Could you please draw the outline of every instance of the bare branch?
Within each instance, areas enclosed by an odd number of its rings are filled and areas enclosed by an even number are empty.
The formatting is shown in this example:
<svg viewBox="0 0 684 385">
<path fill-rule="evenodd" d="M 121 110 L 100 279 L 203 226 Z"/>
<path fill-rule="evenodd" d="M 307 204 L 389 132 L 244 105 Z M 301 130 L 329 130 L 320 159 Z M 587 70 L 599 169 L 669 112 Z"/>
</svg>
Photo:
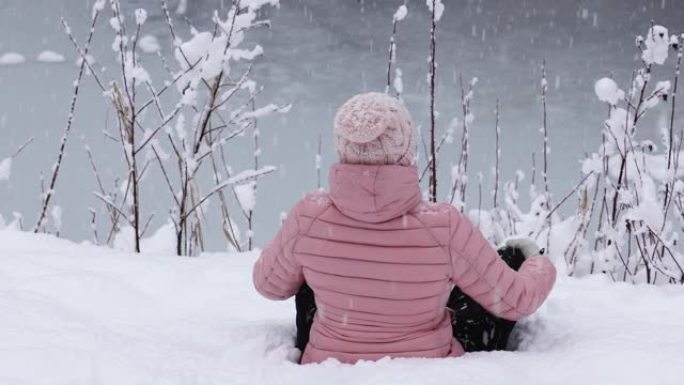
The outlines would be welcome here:
<svg viewBox="0 0 684 385">
<path fill-rule="evenodd" d="M 22 153 L 24 149 L 32 143 L 34 139 L 34 137 L 31 137 L 26 141 L 11 155 L 11 159 L 15 159 Z"/>
<path fill-rule="evenodd" d="M 47 211 L 52 197 L 54 193 L 60 169 L 64 155 L 69 133 L 72 127 L 76 103 L 79 93 L 81 80 L 84 74 L 87 60 L 85 60 L 80 64 L 78 75 L 74 84 L 74 88 L 72 96 L 70 110 L 65 128 L 61 140 L 57 160 L 53 168 L 49 187 L 45 193 L 37 221 L 34 227 L 34 232 L 37 233 L 44 227 Z M 99 9 L 94 9 L 92 16 L 90 29 L 83 52 L 87 55 L 92 41 L 99 13 Z"/>
<path fill-rule="evenodd" d="M 102 195 L 97 192 L 93 192 L 94 195 L 104 203 L 114 210 L 118 212 L 121 217 L 124 218 L 131 226 L 135 225 L 133 223 L 123 211 L 113 202 L 106 197 Z"/>
</svg>

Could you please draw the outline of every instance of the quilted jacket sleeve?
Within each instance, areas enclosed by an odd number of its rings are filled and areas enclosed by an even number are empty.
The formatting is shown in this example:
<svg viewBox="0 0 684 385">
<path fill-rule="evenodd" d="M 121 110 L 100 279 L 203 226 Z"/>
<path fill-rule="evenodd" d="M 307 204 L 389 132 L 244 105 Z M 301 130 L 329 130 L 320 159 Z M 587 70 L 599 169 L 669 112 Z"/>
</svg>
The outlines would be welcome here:
<svg viewBox="0 0 684 385">
<path fill-rule="evenodd" d="M 262 252 L 253 269 L 253 282 L 256 289 L 264 297 L 275 300 L 283 300 L 295 295 L 304 281 L 302 268 L 295 259 L 293 249 L 299 233 L 298 214 L 302 203 L 300 202 L 288 215 L 277 235 Z"/>
<path fill-rule="evenodd" d="M 460 289 L 494 315 L 509 320 L 518 320 L 531 314 L 540 307 L 553 287 L 556 277 L 556 269 L 546 256 L 534 256 L 527 259 L 518 271 L 511 269 L 485 239 L 480 231 L 471 224 L 472 223 L 455 209 L 451 211 L 450 234 L 451 279 Z"/>
</svg>

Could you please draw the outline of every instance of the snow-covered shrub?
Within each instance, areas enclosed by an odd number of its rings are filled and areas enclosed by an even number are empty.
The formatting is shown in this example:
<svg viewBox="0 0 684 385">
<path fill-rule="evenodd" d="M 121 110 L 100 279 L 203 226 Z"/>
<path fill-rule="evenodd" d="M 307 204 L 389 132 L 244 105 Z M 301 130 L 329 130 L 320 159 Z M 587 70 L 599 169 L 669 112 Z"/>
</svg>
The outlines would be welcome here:
<svg viewBox="0 0 684 385">
<path fill-rule="evenodd" d="M 682 58 L 683 36 L 670 35 L 665 27 L 652 25 L 645 37 L 638 36 L 636 40 L 642 64 L 634 73 L 626 92 L 622 90 L 614 79 L 604 77 L 595 83 L 595 92 L 599 100 L 608 106 L 608 115 L 603 128 L 602 142 L 597 150 L 582 161 L 581 180 L 570 193 L 554 203 L 549 188 L 550 171 L 548 167 L 548 128 L 546 122 L 546 98 L 547 86 L 545 65 L 542 66 L 541 95 L 543 109 L 542 150 L 543 167 L 539 173 L 543 181 L 543 193 L 537 192 L 535 155 L 529 192 L 530 210 L 522 210 L 518 203 L 520 184 L 524 178 L 522 170 L 516 173 L 513 180 L 504 183 L 502 189 L 504 204 L 499 206 L 499 166 L 500 158 L 498 101 L 496 112 L 496 159 L 492 208 L 484 208 L 482 204 L 482 177 L 480 173 L 478 208 L 466 208 L 468 177 L 469 133 L 474 117 L 470 105 L 476 78 L 465 88 L 461 80 L 462 129 L 458 163 L 451 166 L 451 190 L 448 198 L 451 204 L 466 213 L 492 243 L 497 244 L 512 236 L 523 236 L 535 239 L 546 251 L 559 268 L 570 275 L 605 273 L 615 280 L 651 283 L 684 283 L 684 253 L 678 243 L 684 228 L 684 170 L 679 168 L 683 157 L 684 128 L 675 126 L 676 93 Z M 427 198 L 434 200 L 436 185 L 435 161 L 442 145 L 453 141 L 454 123 L 447 127 L 440 142 L 435 142 L 434 111 L 435 95 L 430 89 L 430 149 L 424 148 L 426 163 L 421 178 L 430 173 Z M 644 116 L 659 105 L 669 103 L 669 125 L 662 128 L 661 148 L 649 140 L 640 139 L 638 135 Z M 444 10 L 439 1 L 425 0 L 432 14 L 429 81 L 434 81 L 435 73 L 434 59 L 436 15 Z M 655 69 L 666 63 L 670 51 L 677 52 L 673 81 L 653 79 Z M 575 213 L 564 218 L 557 210 L 575 196 L 577 203 Z M 394 32 L 390 42 L 390 65 L 393 58 Z"/>
<path fill-rule="evenodd" d="M 256 100 L 263 90 L 251 77 L 251 61 L 263 54 L 263 48 L 259 45 L 243 48 L 246 33 L 257 27 L 269 25 L 269 21 L 258 19 L 258 10 L 265 5 L 278 5 L 278 1 L 240 1 L 230 9 L 224 19 L 216 11 L 213 16 L 214 27 L 207 31 L 192 30 L 190 39 L 183 41 L 175 31 L 170 14 L 163 1 L 164 10 L 169 28 L 175 39 L 174 59 L 180 70 L 174 76 L 176 89 L 181 95 L 179 104 L 181 112 L 176 120 L 175 129 L 167 132 L 179 169 L 180 188 L 175 189 L 176 205 L 171 212 L 177 235 L 177 253 L 190 254 L 202 248 L 202 229 L 203 205 L 211 195 L 216 195 L 221 207 L 223 230 L 231 248 L 237 249 L 246 248 L 251 249 L 253 245 L 253 215 L 256 203 L 257 177 L 273 171 L 273 167 L 260 165 L 259 131 L 256 123 L 259 118 L 272 113 L 286 113 L 290 107 L 271 104 L 257 108 Z M 243 137 L 245 133 L 251 133 L 254 160 L 253 169 L 235 175 L 226 162 L 225 143 L 236 138 Z M 246 244 L 240 244 L 239 237 L 235 232 L 235 219 L 231 218 L 228 201 L 223 189 L 230 187 L 246 223 Z M 197 177 L 203 164 L 212 174 L 214 187 L 205 194 L 201 194 L 200 182 Z"/>
<path fill-rule="evenodd" d="M 454 117 L 445 129 L 440 138 L 436 141 L 435 118 L 439 113 L 434 109 L 436 101 L 434 83 L 438 67 L 435 60 L 436 42 L 435 28 L 445 9 L 444 4 L 437 0 L 425 0 L 431 14 L 429 68 L 427 79 L 430 86 L 430 105 L 429 150 L 419 126 L 418 130 L 423 142 L 425 164 L 420 175 L 421 184 L 429 177 L 424 199 L 436 201 L 438 155 L 447 146 L 453 144 L 456 131 L 460 127 L 460 146 L 454 150 L 459 154 L 457 163 L 450 166 L 451 180 L 446 200 L 461 211 L 467 214 L 493 244 L 500 244 L 507 238 L 521 235 L 534 238 L 542 245 L 551 245 L 549 233 L 555 233 L 551 226 L 560 220 L 556 212 L 559 205 L 551 207 L 550 194 L 548 187 L 547 167 L 548 139 L 546 123 L 546 94 L 547 86 L 544 67 L 542 67 L 541 91 L 544 109 L 542 133 L 544 141 L 544 167 L 541 173 L 544 180 L 544 195 L 537 194 L 535 180 L 536 170 L 533 170 L 529 194 L 532 203 L 529 212 L 519 208 L 520 188 L 525 175 L 522 171 L 517 171 L 513 179 L 500 186 L 500 163 L 501 153 L 499 140 L 501 131 L 498 100 L 496 107 L 496 138 L 495 155 L 496 163 L 494 167 L 495 181 L 492 193 L 493 206 L 486 209 L 483 204 L 483 177 L 479 172 L 478 197 L 478 205 L 476 209 L 466 207 L 466 199 L 468 195 L 469 173 L 470 134 L 476 117 L 471 106 L 478 80 L 474 78 L 465 83 L 460 76 L 460 118 Z M 390 42 L 390 55 L 387 90 L 389 88 L 390 70 L 394 57 L 394 43 L 397 21 L 403 19 L 407 12 L 402 5 L 393 18 L 394 27 Z M 499 202 L 503 196 L 503 205 Z"/>
<path fill-rule="evenodd" d="M 95 194 L 105 205 L 111 225 L 106 243 L 139 252 L 147 243 L 143 237 L 154 215 L 144 212 L 140 198 L 144 179 L 157 167 L 170 193 L 171 208 L 169 220 L 175 232 L 175 252 L 180 255 L 191 255 L 204 250 L 205 212 L 210 199 L 218 198 L 224 233 L 231 249 L 252 248 L 252 219 L 256 201 L 257 178 L 273 171 L 273 167 L 260 165 L 257 119 L 268 114 L 288 111 L 289 107 L 272 104 L 257 108 L 256 97 L 264 91 L 251 77 L 251 61 L 263 54 L 262 46 L 244 47 L 245 35 L 255 28 L 269 25 L 269 21 L 260 19 L 258 11 L 266 5 L 277 6 L 278 0 L 245 0 L 235 3 L 225 16 L 214 11 L 211 29 L 202 32 L 192 27 L 187 33 L 176 28 L 165 0 L 160 3 L 175 48 L 170 55 L 165 55 L 154 41 L 142 34 L 147 17 L 145 9 L 137 9 L 129 20 L 123 13 L 119 0 L 107 0 L 111 11 L 110 26 L 115 36 L 111 46 L 120 65 L 115 76 L 106 82 L 103 78 L 106 74 L 92 69 L 92 62 L 67 31 L 89 72 L 116 113 L 118 132 L 107 135 L 121 146 L 125 167 L 124 175 L 114 192 L 106 192 L 98 178 L 99 192 Z M 227 163 L 226 143 L 244 137 L 247 132 L 251 133 L 254 156 L 254 168 L 234 175 Z M 156 52 L 167 71 L 168 78 L 155 81 L 145 67 L 143 52 Z M 247 226 L 247 244 L 241 244 L 231 212 L 231 206 L 236 206 L 243 212 Z M 93 14 L 104 11 L 106 0 L 98 0 L 94 5 Z M 168 239 L 168 223 L 163 226 L 165 236 L 152 236 L 156 239 Z M 225 194 L 226 189 L 233 191 L 234 203 Z M 97 173 L 91 151 L 87 149 L 93 169 Z"/>
<path fill-rule="evenodd" d="M 635 72 L 625 91 L 611 78 L 599 79 L 594 86 L 598 100 L 607 104 L 608 116 L 603 127 L 602 142 L 597 151 L 587 156 L 582 162 L 582 173 L 589 178 L 580 195 L 580 204 L 574 219 L 578 230 L 564 253 L 571 274 L 604 273 L 619 281 L 658 283 L 684 283 L 684 256 L 678 242 L 683 230 L 684 207 L 682 197 L 684 190 L 684 171 L 679 167 L 682 158 L 682 127 L 675 127 L 676 90 L 682 58 L 682 36 L 670 35 L 665 27 L 654 25 L 648 30 L 646 37 L 638 36 L 635 42 L 641 53 L 642 65 Z M 661 128 L 661 147 L 651 141 L 638 138 L 645 116 L 660 104 L 669 104 L 669 118 L 667 126 Z M 665 63 L 671 50 L 676 52 L 676 68 L 673 81 L 656 79 L 657 69 Z"/>
<path fill-rule="evenodd" d="M 681 66 L 683 36 L 669 36 L 666 28 L 655 25 L 649 29 L 646 38 L 639 36 L 636 41 L 641 53 L 642 66 L 636 70 L 625 92 L 614 79 L 604 78 L 596 81 L 594 89 L 599 101 L 606 103 L 609 112 L 603 128 L 602 142 L 597 150 L 581 161 L 581 180 L 573 190 L 552 206 L 548 190 L 543 194 L 536 192 L 535 181 L 531 180 L 529 212 L 522 211 L 518 204 L 518 190 L 524 175 L 520 170 L 514 180 L 503 185 L 505 205 L 488 210 L 469 210 L 469 217 L 479 225 L 490 241 L 500 243 L 505 237 L 513 235 L 530 237 L 549 248 L 547 252 L 558 267 L 569 275 L 608 274 L 613 280 L 640 283 L 684 283 L 684 255 L 678 243 L 684 228 L 684 170 L 679 167 L 684 155 L 682 151 L 682 128 L 675 127 L 676 88 Z M 640 139 L 638 135 L 644 116 L 659 105 L 669 103 L 669 125 L 662 128 L 661 149 L 650 140 Z M 666 62 L 670 49 L 677 52 L 673 82 L 653 79 L 655 69 Z M 574 196 L 576 200 L 575 213 L 564 218 L 556 210 Z"/>
<path fill-rule="evenodd" d="M 500 186 L 500 128 L 498 100 L 496 108 L 496 138 L 495 155 L 496 163 L 494 167 L 495 181 L 492 192 L 493 206 L 486 209 L 483 204 L 483 176 L 479 173 L 478 196 L 478 205 L 476 209 L 466 207 L 466 199 L 468 195 L 469 175 L 470 134 L 476 117 L 471 106 L 478 80 L 474 78 L 467 82 L 460 78 L 460 120 L 454 117 L 441 135 L 441 139 L 436 140 L 435 118 L 438 114 L 435 108 L 436 100 L 434 85 L 438 67 L 435 60 L 437 44 L 435 30 L 445 9 L 444 4 L 437 0 L 425 0 L 431 14 L 429 68 L 427 79 L 430 86 L 429 102 L 430 106 L 429 148 L 419 129 L 419 134 L 423 142 L 425 164 L 420 175 L 421 183 L 429 178 L 425 198 L 432 201 L 436 201 L 438 155 L 445 147 L 454 143 L 455 133 L 460 125 L 460 146 L 454 150 L 458 153 L 458 161 L 450 166 L 451 180 L 446 200 L 461 211 L 467 214 L 493 244 L 500 244 L 507 238 L 521 235 L 536 239 L 541 245 L 552 246 L 552 252 L 556 252 L 558 248 L 551 240 L 556 232 L 561 231 L 564 226 L 555 231 L 552 226 L 561 221 L 556 211 L 560 205 L 552 206 L 548 183 L 548 132 L 546 124 L 546 97 L 547 85 L 544 66 L 542 67 L 541 92 L 544 110 L 542 131 L 543 135 L 543 168 L 541 172 L 544 182 L 544 194 L 536 193 L 535 175 L 537 170 L 532 171 L 532 179 L 529 193 L 532 204 L 528 212 L 519 207 L 519 189 L 525 175 L 522 171 L 516 172 L 513 179 Z M 394 44 L 397 21 L 403 19 L 407 12 L 403 5 L 395 14 L 393 21 L 394 27 L 390 42 L 390 55 L 387 90 L 389 88 L 390 70 L 394 57 Z M 503 197 L 503 205 L 498 201 Z"/>
</svg>

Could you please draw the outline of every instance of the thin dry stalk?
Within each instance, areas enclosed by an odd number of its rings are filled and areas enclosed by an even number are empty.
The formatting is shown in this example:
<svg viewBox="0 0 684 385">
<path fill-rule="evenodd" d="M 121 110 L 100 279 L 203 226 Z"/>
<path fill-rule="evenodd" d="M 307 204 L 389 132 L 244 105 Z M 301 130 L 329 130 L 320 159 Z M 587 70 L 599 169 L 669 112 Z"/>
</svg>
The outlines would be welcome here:
<svg viewBox="0 0 684 385">
<path fill-rule="evenodd" d="M 398 20 L 394 16 L 392 26 L 392 32 L 388 49 L 388 56 L 387 77 L 387 81 L 386 86 L 385 93 L 389 93 L 391 88 L 392 75 L 392 66 L 396 60 L 396 42 L 395 42 Z"/>
<path fill-rule="evenodd" d="M 498 204 L 499 179 L 500 177 L 500 159 L 501 155 L 500 146 L 500 136 L 501 132 L 500 125 L 499 102 L 499 99 L 497 97 L 496 103 L 495 118 L 496 122 L 495 127 L 495 152 L 496 150 L 495 159 L 495 176 L 493 198 L 493 208 L 497 210 Z"/>
<path fill-rule="evenodd" d="M 259 142 L 259 137 L 260 133 L 257 124 L 257 119 L 253 117 L 252 121 L 253 133 L 253 156 L 254 164 L 253 162 L 254 171 L 256 172 L 259 170 L 260 166 L 259 158 L 261 153 L 261 148 Z M 248 212 L 248 250 L 252 251 L 253 247 L 253 229 L 254 209 L 255 208 L 251 207 Z M 255 178 L 253 189 L 254 189 L 253 194 L 257 194 L 257 186 L 258 178 Z M 252 111 L 256 111 L 255 103 L 254 99 L 252 99 Z"/>
<path fill-rule="evenodd" d="M 97 230 L 96 215 L 97 214 L 96 210 L 91 207 L 90 209 L 89 207 L 89 211 L 91 215 L 90 227 L 93 234 L 93 243 L 96 245 L 100 244 L 99 243 L 99 238 Z"/>
<path fill-rule="evenodd" d="M 548 157 L 549 149 L 548 145 L 547 98 L 547 94 L 548 86 L 546 74 L 546 61 L 543 59 L 542 68 L 541 93 L 542 93 L 543 119 L 542 118 L 543 125 L 543 176 L 545 196 L 545 207 L 547 210 L 551 210 L 551 198 L 548 175 Z M 547 221 L 548 233 L 546 241 L 546 250 L 550 251 L 550 244 L 552 228 L 552 219 L 551 215 L 552 211 L 549 211 L 549 214 L 546 219 Z"/>
<path fill-rule="evenodd" d="M 44 193 L 40 211 L 35 225 L 33 230 L 35 234 L 44 229 L 46 217 L 50 202 L 54 194 L 59 173 L 63 160 L 70 131 L 72 129 L 76 105 L 79 94 L 81 81 L 85 72 L 87 60 L 83 60 L 80 65 L 78 75 L 75 82 L 67 121 L 63 134 L 61 138 L 58 153 L 57 160 L 53 167 L 49 187 Z M 91 44 L 99 14 L 99 9 L 95 8 L 92 14 L 90 29 L 83 52 L 86 57 Z M 68 28 L 66 31 L 71 32 Z"/>
<path fill-rule="evenodd" d="M 318 138 L 317 155 L 316 153 L 315 163 L 317 178 L 317 190 L 322 191 L 322 169 L 321 171 L 322 165 L 322 131 L 319 131 Z"/>
<path fill-rule="evenodd" d="M 14 160 L 33 142 L 34 138 L 35 137 L 31 137 L 25 141 L 11 156 L 11 159 Z"/>
<path fill-rule="evenodd" d="M 429 199 L 432 203 L 437 201 L 437 172 L 435 132 L 435 99 L 436 77 L 436 4 L 436 0 L 432 0 L 432 11 L 430 37 L 430 52 L 431 52 L 429 64 L 430 98 L 430 155 L 429 162 L 430 166 L 429 189 Z"/>
<path fill-rule="evenodd" d="M 93 156 L 92 151 L 90 147 L 84 143 L 84 147 L 88 157 L 91 168 L 95 177 L 100 194 L 104 196 L 107 196 L 104 185 L 101 178 Z M 112 227 L 115 228 L 115 231 L 118 231 L 118 213 L 106 205 L 106 207 Z"/>
<path fill-rule="evenodd" d="M 470 104 L 473 93 L 473 87 L 475 83 L 475 78 L 469 84 L 468 90 L 466 93 L 463 84 L 462 76 L 460 79 L 461 99 L 463 118 L 463 128 L 461 140 L 461 151 L 458 166 L 460 179 L 458 187 L 460 195 L 459 199 L 463 202 L 465 202 L 468 181 L 467 176 L 468 172 L 469 150 L 469 140 L 471 116 Z"/>
</svg>

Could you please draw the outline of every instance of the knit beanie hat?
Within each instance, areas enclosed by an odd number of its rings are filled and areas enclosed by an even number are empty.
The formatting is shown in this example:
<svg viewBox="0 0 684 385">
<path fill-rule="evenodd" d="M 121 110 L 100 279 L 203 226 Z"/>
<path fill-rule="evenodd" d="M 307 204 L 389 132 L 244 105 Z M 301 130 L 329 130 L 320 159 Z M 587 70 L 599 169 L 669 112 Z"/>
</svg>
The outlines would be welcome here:
<svg viewBox="0 0 684 385">
<path fill-rule="evenodd" d="M 413 122 L 408 111 L 401 101 L 384 93 L 371 92 L 354 96 L 342 105 L 337 112 L 334 122 L 334 128 L 336 147 L 341 163 L 384 165 L 398 165 L 409 166 L 414 164 L 416 153 L 416 146 Z"/>
</svg>

